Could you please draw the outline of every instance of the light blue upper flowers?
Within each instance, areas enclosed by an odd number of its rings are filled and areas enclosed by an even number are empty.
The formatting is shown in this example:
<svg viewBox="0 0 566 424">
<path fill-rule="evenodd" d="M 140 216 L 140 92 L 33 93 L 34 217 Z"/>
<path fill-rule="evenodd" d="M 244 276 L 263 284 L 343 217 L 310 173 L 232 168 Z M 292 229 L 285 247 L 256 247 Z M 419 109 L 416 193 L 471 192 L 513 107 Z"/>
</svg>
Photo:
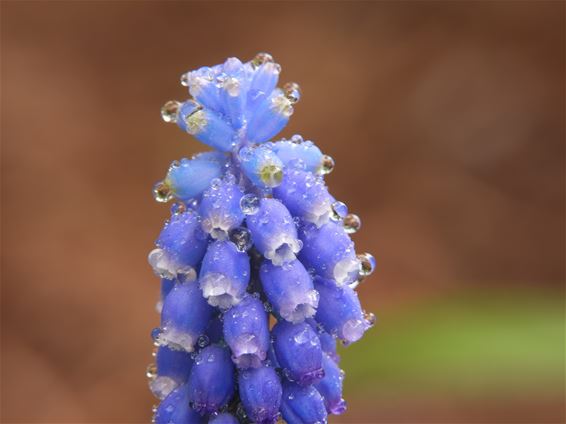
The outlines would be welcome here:
<svg viewBox="0 0 566 424">
<path fill-rule="evenodd" d="M 342 395 L 343 372 L 338 366 L 337 339 L 346 345 L 357 341 L 374 322 L 373 314 L 364 313 L 354 288 L 375 269 L 375 260 L 370 254 L 357 254 L 350 235 L 360 228 L 361 220 L 331 195 L 323 177 L 334 169 L 334 161 L 313 143 L 296 134 L 288 139 L 274 139 L 288 122 L 302 93 L 295 82 L 278 87 L 281 68 L 269 54 L 261 53 L 247 63 L 231 57 L 222 64 L 186 72 L 180 79 L 191 97 L 183 101 L 169 101 L 161 108 L 162 117 L 214 150 L 172 162 L 165 176 L 152 190 L 157 202 L 176 201 L 148 259 L 161 281 L 159 309 L 162 324 L 151 332 L 156 348 L 156 364 L 147 368 L 151 392 L 162 402 L 154 410 L 154 422 L 171 424 L 202 423 L 245 423 L 272 424 L 283 418 L 287 423 L 325 424 L 328 414 L 342 414 L 347 407 Z"/>
</svg>

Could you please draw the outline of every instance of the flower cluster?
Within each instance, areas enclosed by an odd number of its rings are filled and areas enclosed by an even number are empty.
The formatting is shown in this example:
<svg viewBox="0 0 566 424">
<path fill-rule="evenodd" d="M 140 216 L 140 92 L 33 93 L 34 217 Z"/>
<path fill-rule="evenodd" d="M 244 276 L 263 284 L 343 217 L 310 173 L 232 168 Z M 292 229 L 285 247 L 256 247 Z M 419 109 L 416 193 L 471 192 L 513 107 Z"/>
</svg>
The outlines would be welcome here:
<svg viewBox="0 0 566 424">
<path fill-rule="evenodd" d="M 354 288 L 376 267 L 371 254 L 356 254 L 350 235 L 360 228 L 361 220 L 330 194 L 323 178 L 335 167 L 332 158 L 323 154 L 316 145 L 300 136 L 272 141 L 286 124 L 302 94 L 297 83 L 288 83 L 277 89 L 280 68 L 266 52 L 245 63 L 234 57 L 214 67 L 204 67 L 183 75 L 181 81 L 192 97 L 185 102 L 169 101 L 162 107 L 162 118 L 176 125 L 215 150 L 172 162 L 165 179 L 154 186 L 154 197 L 158 202 L 176 201 L 149 257 L 149 263 L 161 281 L 160 326 L 152 331 L 156 360 L 147 370 L 151 392 L 161 401 L 154 409 L 154 423 L 274 423 L 281 417 L 289 424 L 326 423 L 328 414 L 341 414 L 347 408 L 342 396 L 343 371 L 339 367 L 337 340 L 346 345 L 359 340 L 376 319 L 363 311 Z"/>
</svg>

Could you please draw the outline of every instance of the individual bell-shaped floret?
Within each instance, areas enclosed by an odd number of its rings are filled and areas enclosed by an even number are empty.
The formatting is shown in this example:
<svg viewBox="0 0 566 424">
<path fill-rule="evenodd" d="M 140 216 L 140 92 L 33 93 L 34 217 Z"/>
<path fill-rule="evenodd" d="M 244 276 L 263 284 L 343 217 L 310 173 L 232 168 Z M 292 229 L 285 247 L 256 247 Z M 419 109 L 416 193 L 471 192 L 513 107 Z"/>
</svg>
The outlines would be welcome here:
<svg viewBox="0 0 566 424">
<path fill-rule="evenodd" d="M 253 75 L 247 97 L 247 105 L 248 119 L 250 119 L 252 115 L 256 110 L 258 105 L 270 95 L 273 91 L 276 88 L 280 72 L 280 66 L 272 61 L 268 61 L 258 66 Z"/>
<path fill-rule="evenodd" d="M 163 399 L 177 387 L 187 381 L 193 364 L 190 354 L 184 351 L 173 350 L 166 346 L 160 346 L 157 351 L 156 358 L 156 364 L 157 374 L 149 382 L 150 389 L 157 398 Z"/>
<path fill-rule="evenodd" d="M 221 413 L 223 414 L 218 414 L 211 416 L 210 421 L 209 419 L 208 424 L 239 424 L 239 422 L 237 418 L 233 415 L 229 413 Z"/>
<path fill-rule="evenodd" d="M 220 97 L 220 90 L 216 83 L 216 79 L 221 70 L 221 65 L 217 65 L 213 67 L 203 67 L 185 74 L 180 78 L 183 85 L 187 86 L 191 95 L 198 103 L 207 108 L 218 112 L 222 112 L 222 109 Z"/>
<path fill-rule="evenodd" d="M 148 260 L 155 273 L 162 278 L 173 279 L 178 278 L 185 281 L 190 281 L 196 279 L 196 273 L 195 268 L 202 258 L 206 250 L 207 242 L 207 235 L 202 231 L 200 221 L 198 216 L 192 209 L 185 212 L 172 215 L 169 221 L 167 221 L 156 242 L 157 248 L 150 252 Z"/>
<path fill-rule="evenodd" d="M 267 141 L 276 135 L 285 127 L 288 122 L 290 117 L 293 113 L 293 104 L 285 95 L 283 91 L 279 89 L 275 89 L 270 95 L 258 103 L 254 110 L 250 110 L 250 121 L 247 128 L 247 138 L 252 142 L 259 143 Z"/>
<path fill-rule="evenodd" d="M 276 265 L 281 265 L 296 259 L 296 254 L 300 251 L 302 244 L 298 239 L 297 234 L 297 229 L 289 212 L 283 204 L 277 200 L 268 198 L 263 198 L 259 203 L 259 207 L 253 210 L 255 213 L 247 216 L 246 220 L 249 231 L 250 230 L 255 248 L 266 258 L 270 260 Z"/>
<path fill-rule="evenodd" d="M 238 250 L 235 244 L 228 240 L 224 240 L 214 242 L 209 245 L 206 253 L 203 259 L 199 275 L 199 283 L 204 296 L 210 305 L 218 307 L 224 310 L 239 302 L 245 294 L 250 277 L 250 262 L 247 254 Z"/>
<path fill-rule="evenodd" d="M 319 228 L 314 225 L 305 225 L 300 229 L 299 234 L 303 243 L 303 247 L 299 257 L 308 269 L 312 269 L 316 274 L 324 278 L 333 280 L 340 286 L 349 284 L 357 280 L 359 269 L 359 261 L 356 256 L 354 244 L 349 236 L 341 225 L 333 221 L 331 221 Z"/>
<path fill-rule="evenodd" d="M 230 400 L 234 392 L 234 369 L 228 349 L 217 345 L 210 345 L 201 350 L 196 357 L 188 382 L 189 392 L 189 400 L 192 407 L 198 412 L 204 415 L 217 412 L 225 406 Z"/>
<path fill-rule="evenodd" d="M 323 155 L 319 148 L 311 141 L 303 141 L 302 136 L 296 135 L 289 140 L 283 140 L 272 143 L 272 148 L 282 162 L 285 167 L 294 168 L 317 174 L 321 173 L 321 167 L 323 160 Z"/>
<path fill-rule="evenodd" d="M 222 240 L 227 238 L 230 230 L 239 226 L 244 219 L 244 214 L 241 209 L 240 204 L 243 193 L 240 187 L 236 184 L 234 176 L 230 174 L 225 176 L 222 180 L 217 179 L 213 181 L 210 187 L 204 193 L 199 208 L 199 212 L 202 218 L 202 228 L 214 238 Z"/>
<path fill-rule="evenodd" d="M 328 333 L 335 335 L 339 338 L 346 344 L 352 343 L 360 339 L 366 330 L 372 326 L 374 319 L 373 315 L 365 316 L 360 304 L 358 297 L 355 291 L 347 286 L 337 287 L 332 280 L 325 280 L 317 277 L 314 281 L 314 285 L 320 296 L 319 304 L 315 318 Z"/>
<path fill-rule="evenodd" d="M 192 135 L 198 140 L 207 145 L 222 152 L 228 152 L 232 150 L 235 145 L 236 132 L 226 120 L 216 112 L 208 108 L 204 108 L 193 100 L 188 100 L 180 106 L 176 123 L 183 130 Z"/>
<path fill-rule="evenodd" d="M 189 390 L 187 384 L 183 384 L 174 390 L 161 402 L 156 411 L 152 422 L 156 424 L 169 424 L 173 423 L 178 424 L 199 424 L 205 422 L 203 418 L 193 409 L 188 406 L 189 398 L 188 400 Z"/>
<path fill-rule="evenodd" d="M 190 160 L 185 158 L 178 161 L 173 162 L 169 169 L 166 177 L 164 183 L 170 190 L 172 195 L 178 199 L 184 201 L 199 197 L 205 189 L 209 187 L 212 180 L 216 178 L 220 178 L 223 174 L 227 158 L 225 155 L 219 152 L 205 152 L 197 155 Z"/>
<path fill-rule="evenodd" d="M 280 184 L 283 176 L 283 164 L 276 154 L 267 146 L 263 145 L 253 146 L 245 147 L 240 150 L 239 155 L 241 166 L 245 174 L 255 186 L 263 188 L 273 188 Z"/>
<path fill-rule="evenodd" d="M 280 366 L 283 370 L 284 375 L 291 381 L 293 381 L 302 386 L 310 385 L 319 380 L 325 375 L 322 366 L 322 348 L 316 332 L 312 328 L 309 324 L 305 322 L 294 324 L 284 321 L 279 321 L 275 326 L 272 331 L 274 339 L 274 348 L 277 359 Z"/>
<path fill-rule="evenodd" d="M 223 66 L 223 72 L 217 78 L 220 89 L 224 112 L 230 121 L 233 128 L 237 130 L 243 126 L 245 122 L 245 110 L 248 86 L 247 76 L 242 62 L 234 57 L 226 60 Z"/>
<path fill-rule="evenodd" d="M 323 179 L 309 172 L 298 169 L 287 168 L 284 173 L 282 183 L 273 189 L 273 196 L 282 201 L 292 214 L 294 216 L 300 217 L 303 221 L 312 223 L 319 227 L 325 224 L 330 219 L 332 212 L 332 203 L 333 199 L 329 193 Z"/>
<path fill-rule="evenodd" d="M 346 411 L 346 403 L 342 397 L 342 389 L 344 374 L 333 359 L 324 352 L 322 364 L 323 362 L 324 375 L 323 379 L 316 383 L 315 382 L 315 387 L 323 397 L 326 408 L 329 414 L 339 415 Z"/>
<path fill-rule="evenodd" d="M 278 419 L 282 393 L 282 388 L 280 379 L 273 367 L 266 366 L 262 366 L 258 368 L 241 371 L 238 378 L 239 395 L 245 411 L 247 415 L 253 423 L 260 424 L 274 424 Z"/>
<path fill-rule="evenodd" d="M 310 318 L 305 321 L 317 332 L 317 334 L 321 343 L 321 347 L 323 352 L 328 355 L 337 363 L 339 364 L 340 358 L 337 352 L 337 347 L 336 338 L 327 332 L 314 320 L 314 319 Z"/>
<path fill-rule="evenodd" d="M 196 283 L 187 283 L 183 284 L 177 284 L 168 295 L 164 302 L 161 317 L 161 323 L 162 331 L 157 338 L 157 342 L 161 345 L 165 345 L 175 350 L 183 350 L 188 352 L 192 352 L 199 336 L 203 335 L 213 314 L 213 309 L 204 298 L 200 289 Z"/>
<path fill-rule="evenodd" d="M 285 320 L 293 323 L 297 323 L 314 316 L 318 303 L 318 293 L 314 289 L 311 277 L 299 260 L 295 260 L 282 266 L 277 266 L 268 260 L 264 260 L 260 268 L 260 277 L 264 292 L 272 306 L 275 313 Z"/>
<path fill-rule="evenodd" d="M 256 296 L 248 295 L 238 304 L 234 306 L 224 314 L 223 332 L 225 341 L 231 349 L 232 353 L 232 359 L 238 368 L 259 367 L 266 358 L 270 343 L 268 316 L 263 304 Z"/>
<path fill-rule="evenodd" d="M 327 422 L 327 412 L 321 395 L 314 386 L 303 387 L 291 382 L 283 382 L 283 393 L 281 407 L 282 416 L 287 424 L 318 424 Z"/>
</svg>

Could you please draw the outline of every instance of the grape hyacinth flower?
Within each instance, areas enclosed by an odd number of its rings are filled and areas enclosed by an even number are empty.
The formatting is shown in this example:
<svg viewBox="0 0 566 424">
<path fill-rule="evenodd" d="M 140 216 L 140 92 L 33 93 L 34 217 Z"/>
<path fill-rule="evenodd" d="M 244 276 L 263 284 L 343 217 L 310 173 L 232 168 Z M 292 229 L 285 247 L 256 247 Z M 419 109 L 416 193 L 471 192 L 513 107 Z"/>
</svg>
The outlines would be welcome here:
<svg viewBox="0 0 566 424">
<path fill-rule="evenodd" d="M 223 63 L 182 74 L 181 84 L 188 89 L 188 100 L 166 102 L 160 115 L 214 150 L 172 162 L 163 180 L 154 185 L 153 194 L 157 202 L 174 201 L 170 214 L 147 260 L 160 280 L 160 295 L 157 309 L 161 316 L 160 326 L 152 331 L 155 361 L 147 370 L 150 389 L 160 402 L 153 410 L 155 423 L 180 424 L 203 423 L 227 424 L 244 423 L 273 424 L 281 419 L 290 424 L 326 424 L 329 415 L 340 415 L 347 409 L 342 392 L 344 373 L 340 368 L 337 341 L 345 345 L 358 341 L 375 322 L 374 316 L 363 311 L 355 289 L 375 269 L 375 260 L 369 253 L 357 254 L 351 237 L 361 226 L 361 220 L 331 195 L 324 177 L 334 169 L 334 160 L 300 135 L 278 140 L 276 136 L 287 124 L 302 93 L 296 82 L 277 87 L 281 68 L 268 53 L 260 53 L 247 63 L 231 57 Z"/>
</svg>

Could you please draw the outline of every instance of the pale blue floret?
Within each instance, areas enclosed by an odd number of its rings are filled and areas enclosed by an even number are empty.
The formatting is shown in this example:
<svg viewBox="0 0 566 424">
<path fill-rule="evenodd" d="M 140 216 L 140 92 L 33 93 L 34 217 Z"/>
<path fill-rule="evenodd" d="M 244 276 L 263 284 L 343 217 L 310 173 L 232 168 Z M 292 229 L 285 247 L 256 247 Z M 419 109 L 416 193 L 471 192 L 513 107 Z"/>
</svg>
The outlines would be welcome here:
<svg viewBox="0 0 566 424">
<path fill-rule="evenodd" d="M 283 140 L 272 143 L 272 148 L 284 165 L 286 167 L 301 169 L 316 174 L 320 173 L 322 163 L 323 155 L 319 148 L 315 144 L 310 141 L 303 141 L 300 136 L 295 136 L 290 140 Z M 300 142 L 295 142 L 296 140 Z"/>
<path fill-rule="evenodd" d="M 241 209 L 240 202 L 244 194 L 241 188 L 236 184 L 235 179 L 232 175 L 228 175 L 221 180 L 214 180 L 209 188 L 204 193 L 199 208 L 199 212 L 202 219 L 202 227 L 204 231 L 210 234 L 212 238 L 221 240 L 227 238 L 230 230 L 239 226 L 244 219 L 244 214 Z"/>
<path fill-rule="evenodd" d="M 232 353 L 232 359 L 238 368 L 242 368 L 259 367 L 266 358 L 270 343 L 268 317 L 263 304 L 259 299 L 251 295 L 249 295 L 237 305 L 233 307 L 224 314 L 224 322 L 223 329 L 224 339 L 231 349 Z"/>
<path fill-rule="evenodd" d="M 246 413 L 253 423 L 260 424 L 274 424 L 278 419 L 282 393 L 282 388 L 280 379 L 273 367 L 266 366 L 261 367 L 240 372 L 238 380 L 239 392 L 243 407 Z"/>
<path fill-rule="evenodd" d="M 329 414 L 339 415 L 345 412 L 346 408 L 346 403 L 342 397 L 342 388 L 344 376 L 342 371 L 331 357 L 324 352 L 322 362 L 324 371 L 324 375 L 323 379 L 314 384 L 318 391 L 323 397 L 326 408 Z"/>
<path fill-rule="evenodd" d="M 152 392 L 157 398 L 162 399 L 166 398 L 176 387 L 187 382 L 193 363 L 193 360 L 188 352 L 183 351 L 173 350 L 166 346 L 159 346 L 156 356 L 157 375 L 150 381 L 149 385 Z"/>
<path fill-rule="evenodd" d="M 264 99 L 268 97 L 277 86 L 280 70 L 278 65 L 272 62 L 268 62 L 259 66 L 253 76 L 247 98 L 248 110 L 248 114 L 254 112 L 256 108 Z"/>
<path fill-rule="evenodd" d="M 274 349 L 279 364 L 286 378 L 302 386 L 306 386 L 314 383 L 318 381 L 325 375 L 322 366 L 322 348 L 317 334 L 308 323 L 304 322 L 294 324 L 284 321 L 279 321 L 273 329 L 272 332 L 274 339 Z"/>
<path fill-rule="evenodd" d="M 296 227 L 292 217 L 287 208 L 280 202 L 274 199 L 264 198 L 259 203 L 259 207 L 254 215 L 249 215 L 246 220 L 248 228 L 251 233 L 253 242 L 257 250 L 265 257 L 270 260 L 276 265 L 280 265 L 295 260 L 296 256 L 301 249 L 302 243 L 298 240 Z"/>
<path fill-rule="evenodd" d="M 353 343 L 361 338 L 367 329 L 368 329 L 374 324 L 367 320 L 362 309 L 356 292 L 348 286 L 337 287 L 332 280 L 325 280 L 318 277 L 314 279 L 314 285 L 320 296 L 318 308 L 315 317 L 316 321 L 329 333 L 341 339 L 347 344 Z"/>
<path fill-rule="evenodd" d="M 161 317 L 161 323 L 162 331 L 158 338 L 158 343 L 169 347 L 175 350 L 183 350 L 189 352 L 193 352 L 199 336 L 205 333 L 208 323 L 211 318 L 213 313 L 213 309 L 205 300 L 200 289 L 196 283 L 176 284 L 164 301 Z"/>
<path fill-rule="evenodd" d="M 327 412 L 324 404 L 324 400 L 321 395 L 314 386 L 303 387 L 291 382 L 283 382 L 283 393 L 281 407 L 281 411 L 283 418 L 287 424 L 315 424 L 320 423 L 325 424 L 327 421 Z"/>
<path fill-rule="evenodd" d="M 191 405 L 195 410 L 203 415 L 218 412 L 226 405 L 232 396 L 235 388 L 234 375 L 234 369 L 228 349 L 217 345 L 211 345 L 201 350 L 196 357 L 190 375 L 188 382 L 189 394 L 189 401 Z"/>
<path fill-rule="evenodd" d="M 232 126 L 236 130 L 241 128 L 245 123 L 245 111 L 247 92 L 249 83 L 246 78 L 246 74 L 244 66 L 240 60 L 236 58 L 229 58 L 225 63 L 223 67 L 223 72 L 218 78 L 221 91 L 221 97 L 224 107 L 224 111 Z"/>
<path fill-rule="evenodd" d="M 209 245 L 206 253 L 202 261 L 199 277 L 199 284 L 204 296 L 210 305 L 217 307 L 224 310 L 227 309 L 241 301 L 245 294 L 250 278 L 250 260 L 247 254 L 238 250 L 235 244 L 228 240 L 223 240 L 214 242 Z"/>
<path fill-rule="evenodd" d="M 175 162 L 171 165 L 164 182 L 169 186 L 173 195 L 178 199 L 184 201 L 199 197 L 205 189 L 209 187 L 213 179 L 219 178 L 223 175 L 227 159 L 225 155 L 219 152 L 205 152 L 195 156 L 190 160 L 185 158 Z"/>
<path fill-rule="evenodd" d="M 262 188 L 273 188 L 280 184 L 283 176 L 283 163 L 275 153 L 267 145 L 258 145 L 260 146 L 244 147 L 239 153 L 239 157 L 242 169 L 247 178 L 256 186 Z"/>
<path fill-rule="evenodd" d="M 300 259 L 306 267 L 321 277 L 334 280 L 337 285 L 341 286 L 349 284 L 353 282 L 357 279 L 359 271 L 359 262 L 356 256 L 353 242 L 340 223 L 330 221 L 318 228 L 314 225 L 303 225 L 298 232 L 303 243 L 303 247 L 299 255 Z"/>
<path fill-rule="evenodd" d="M 293 215 L 298 217 L 307 222 L 312 223 L 319 227 L 325 224 L 330 219 L 332 212 L 332 198 L 329 193 L 322 177 L 316 176 L 309 172 L 298 169 L 287 168 L 284 173 L 282 183 L 273 189 L 273 196 L 282 201 Z"/>
<path fill-rule="evenodd" d="M 282 266 L 277 266 L 268 260 L 264 260 L 259 271 L 261 281 L 264 292 L 273 308 L 275 313 L 285 320 L 294 323 L 298 323 L 303 321 L 307 318 L 314 316 L 319 301 L 317 292 L 314 288 L 311 276 L 306 270 L 299 260 L 295 260 Z"/>
<path fill-rule="evenodd" d="M 294 110 L 291 102 L 285 96 L 281 90 L 275 89 L 270 95 L 259 102 L 253 113 L 247 128 L 247 137 L 249 141 L 259 143 L 265 142 L 271 139 L 279 133 L 287 124 Z"/>
</svg>

